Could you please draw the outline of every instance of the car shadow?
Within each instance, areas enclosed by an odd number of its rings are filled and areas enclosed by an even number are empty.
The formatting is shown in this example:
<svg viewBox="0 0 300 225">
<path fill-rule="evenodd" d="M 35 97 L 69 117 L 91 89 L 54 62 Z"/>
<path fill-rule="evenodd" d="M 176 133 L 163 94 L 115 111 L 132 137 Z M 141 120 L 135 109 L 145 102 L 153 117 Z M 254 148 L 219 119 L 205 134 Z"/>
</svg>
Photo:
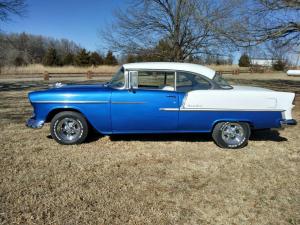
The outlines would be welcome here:
<svg viewBox="0 0 300 225">
<path fill-rule="evenodd" d="M 130 142 L 131 141 L 139 141 L 162 142 L 170 142 L 174 141 L 187 142 L 209 142 L 213 141 L 210 133 L 178 133 L 174 134 L 118 134 L 110 135 L 109 139 L 113 142 L 124 141 Z M 267 141 L 280 142 L 287 141 L 288 139 L 280 136 L 280 133 L 276 130 L 262 130 L 258 131 L 254 131 L 251 136 L 249 140 L 258 141 Z M 88 136 L 85 143 L 95 142 L 105 136 L 100 134 L 96 131 L 92 131 Z"/>
<path fill-rule="evenodd" d="M 288 141 L 288 139 L 284 137 L 281 137 L 279 131 L 275 130 L 256 130 L 258 131 L 253 131 L 250 137 L 250 140 L 259 141 L 268 141 L 279 142 Z"/>
<path fill-rule="evenodd" d="M 112 135 L 110 136 L 110 140 L 115 142 L 120 141 L 140 141 L 161 142 L 170 142 L 174 141 L 189 142 L 208 142 L 212 141 L 211 135 L 209 134 L 202 134 L 188 133 L 190 134 L 184 133 L 179 133 L 173 134 L 174 133 L 170 134 L 124 134 Z"/>
</svg>

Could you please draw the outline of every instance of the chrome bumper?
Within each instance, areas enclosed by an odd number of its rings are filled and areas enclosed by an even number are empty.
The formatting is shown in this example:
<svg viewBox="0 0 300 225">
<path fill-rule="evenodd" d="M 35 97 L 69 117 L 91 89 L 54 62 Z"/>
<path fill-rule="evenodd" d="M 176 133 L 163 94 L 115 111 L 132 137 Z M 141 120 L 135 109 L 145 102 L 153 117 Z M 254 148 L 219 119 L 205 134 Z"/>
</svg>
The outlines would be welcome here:
<svg viewBox="0 0 300 225">
<path fill-rule="evenodd" d="M 26 125 L 27 127 L 35 129 L 39 129 L 43 127 L 44 123 L 44 121 L 36 120 L 35 118 L 31 118 L 27 120 Z"/>
<path fill-rule="evenodd" d="M 286 120 L 281 120 L 280 123 L 282 128 L 284 128 L 289 126 L 293 126 L 297 125 L 297 121 L 293 119 L 290 119 Z"/>
</svg>

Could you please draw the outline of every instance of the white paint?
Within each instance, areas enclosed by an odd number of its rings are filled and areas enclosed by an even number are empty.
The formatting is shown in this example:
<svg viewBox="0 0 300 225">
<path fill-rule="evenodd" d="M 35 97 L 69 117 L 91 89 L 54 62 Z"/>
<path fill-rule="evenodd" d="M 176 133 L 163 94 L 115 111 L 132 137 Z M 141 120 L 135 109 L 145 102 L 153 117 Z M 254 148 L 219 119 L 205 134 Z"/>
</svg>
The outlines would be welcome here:
<svg viewBox="0 0 300 225">
<path fill-rule="evenodd" d="M 127 70 L 143 70 L 141 69 L 150 70 L 163 70 L 182 71 L 186 71 L 203 75 L 210 79 L 213 79 L 215 75 L 215 71 L 207 67 L 196 64 L 185 63 L 165 62 L 147 62 L 143 63 L 136 63 L 124 64 L 123 67 Z"/>
<path fill-rule="evenodd" d="M 300 76 L 300 70 L 288 70 L 287 73 L 287 75 L 292 76 Z"/>
<path fill-rule="evenodd" d="M 291 111 L 294 106 L 293 106 L 292 102 L 295 97 L 295 93 L 273 91 L 268 89 L 244 86 L 234 86 L 234 88 L 230 90 L 198 90 L 192 91 L 187 93 L 185 100 L 182 107 L 183 110 L 206 110 L 243 111 L 282 111 L 285 119 L 292 119 Z"/>
</svg>

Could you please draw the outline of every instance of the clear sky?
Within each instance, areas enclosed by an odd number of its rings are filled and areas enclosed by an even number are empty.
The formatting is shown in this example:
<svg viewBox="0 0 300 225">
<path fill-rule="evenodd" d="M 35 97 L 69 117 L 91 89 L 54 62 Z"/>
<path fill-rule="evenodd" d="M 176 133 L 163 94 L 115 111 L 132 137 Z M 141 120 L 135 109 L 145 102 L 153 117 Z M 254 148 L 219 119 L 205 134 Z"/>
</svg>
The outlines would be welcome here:
<svg viewBox="0 0 300 225">
<path fill-rule="evenodd" d="M 8 32 L 24 32 L 57 38 L 66 38 L 72 40 L 88 50 L 97 50 L 101 44 L 101 40 L 98 33 L 101 28 L 105 27 L 105 24 L 110 22 L 113 18 L 114 11 L 126 5 L 126 0 L 27 0 L 28 5 L 27 14 L 24 18 L 13 17 L 11 21 L 1 26 L 1 30 Z"/>
</svg>

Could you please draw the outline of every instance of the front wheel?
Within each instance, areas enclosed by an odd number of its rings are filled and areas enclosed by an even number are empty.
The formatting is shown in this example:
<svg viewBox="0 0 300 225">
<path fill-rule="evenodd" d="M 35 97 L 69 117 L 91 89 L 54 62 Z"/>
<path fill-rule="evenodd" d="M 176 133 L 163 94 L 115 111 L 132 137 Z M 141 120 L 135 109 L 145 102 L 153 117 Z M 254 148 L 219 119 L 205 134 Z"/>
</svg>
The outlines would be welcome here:
<svg viewBox="0 0 300 225">
<path fill-rule="evenodd" d="M 86 138 L 88 133 L 88 125 L 85 118 L 79 113 L 71 111 L 65 111 L 59 113 L 55 115 L 51 122 L 50 128 L 51 134 L 51 135 L 58 143 L 66 145 L 79 144 L 83 142 Z"/>
<path fill-rule="evenodd" d="M 219 147 L 223 148 L 234 149 L 241 148 L 247 145 L 251 132 L 251 131 L 250 127 L 248 123 L 240 122 L 221 122 L 217 124 L 216 124 L 213 130 L 212 135 L 213 138 L 215 142 Z"/>
</svg>

